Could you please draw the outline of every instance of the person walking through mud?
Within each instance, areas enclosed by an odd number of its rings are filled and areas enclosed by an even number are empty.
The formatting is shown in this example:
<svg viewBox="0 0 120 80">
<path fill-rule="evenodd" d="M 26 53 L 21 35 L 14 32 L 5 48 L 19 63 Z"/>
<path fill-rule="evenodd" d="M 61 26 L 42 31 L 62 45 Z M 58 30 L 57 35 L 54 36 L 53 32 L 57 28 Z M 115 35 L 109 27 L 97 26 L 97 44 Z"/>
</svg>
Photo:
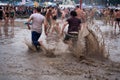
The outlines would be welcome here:
<svg viewBox="0 0 120 80">
<path fill-rule="evenodd" d="M 55 56 L 54 51 L 55 51 L 58 44 L 60 40 L 60 36 L 61 38 L 60 33 L 61 27 L 60 29 L 59 22 L 57 20 L 57 9 L 53 7 L 52 8 L 52 17 L 51 15 L 52 19 L 51 17 L 52 22 L 50 27 L 48 27 L 46 28 L 50 30 L 48 31 L 47 32 L 45 40 L 47 45 L 44 44 L 44 41 L 39 41 L 41 45 L 41 47 L 43 51 L 47 57 L 51 57 Z"/>
<path fill-rule="evenodd" d="M 45 26 L 46 27 L 46 21 L 45 17 L 39 12 L 41 12 L 41 8 L 39 7 L 36 8 L 36 13 L 33 13 L 29 18 L 27 22 L 28 24 L 28 28 L 31 29 L 32 33 L 31 31 L 32 37 L 32 44 L 35 46 L 36 50 L 39 50 L 40 44 L 38 41 L 39 37 L 41 36 L 42 30 L 42 24 L 44 24 L 44 28 Z M 32 20 L 32 27 L 29 26 L 29 24 Z M 47 28 L 45 28 L 45 31 L 46 33 L 46 29 Z"/>
<path fill-rule="evenodd" d="M 60 41 L 61 36 L 60 35 L 60 29 L 61 31 L 59 24 L 56 20 L 56 17 L 55 19 L 53 15 L 52 20 L 52 24 L 48 32 L 47 32 L 45 40 L 46 40 L 47 45 L 46 47 L 43 43 L 43 41 L 39 41 L 41 45 L 41 47 L 44 52 L 46 56 L 51 57 L 55 56 L 54 51 L 55 51 L 59 41 Z"/>
<path fill-rule="evenodd" d="M 68 27 L 68 31 L 66 35 L 65 34 L 64 42 L 68 43 L 68 45 L 69 43 L 71 47 L 73 43 L 74 44 L 73 42 L 78 42 L 73 40 L 77 40 L 78 38 L 78 33 L 81 28 L 81 20 L 77 18 L 77 13 L 75 11 L 71 11 L 70 14 L 71 17 L 67 19 L 64 25 L 63 24 L 62 33 L 63 34 L 64 29 L 68 24 L 69 26 Z"/>
</svg>

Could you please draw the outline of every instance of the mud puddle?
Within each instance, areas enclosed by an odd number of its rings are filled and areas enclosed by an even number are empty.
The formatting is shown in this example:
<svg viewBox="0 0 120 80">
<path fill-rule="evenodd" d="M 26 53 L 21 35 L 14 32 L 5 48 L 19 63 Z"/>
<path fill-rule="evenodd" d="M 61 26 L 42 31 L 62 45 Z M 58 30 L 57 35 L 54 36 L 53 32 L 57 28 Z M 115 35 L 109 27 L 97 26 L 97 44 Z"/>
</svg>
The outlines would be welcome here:
<svg viewBox="0 0 120 80">
<path fill-rule="evenodd" d="M 35 52 L 28 50 L 27 46 L 23 43 L 24 39 L 25 38 L 30 39 L 30 31 L 28 30 L 24 27 L 15 27 L 14 31 L 15 31 L 14 37 L 11 37 L 5 38 L 4 35 L 0 38 L 0 80 L 42 80 L 119 80 L 120 78 L 120 73 L 119 54 L 119 36 L 118 34 L 117 38 L 112 38 L 111 40 L 111 35 L 109 31 L 104 35 L 104 33 L 103 32 L 103 36 L 105 36 L 105 44 L 109 44 L 110 48 L 109 50 L 110 58 L 106 60 L 102 60 L 102 61 L 92 58 L 85 58 L 81 60 L 80 60 L 75 57 L 74 57 L 72 53 L 62 53 L 53 58 L 47 57 L 41 52 L 43 51 L 37 52 Z"/>
</svg>

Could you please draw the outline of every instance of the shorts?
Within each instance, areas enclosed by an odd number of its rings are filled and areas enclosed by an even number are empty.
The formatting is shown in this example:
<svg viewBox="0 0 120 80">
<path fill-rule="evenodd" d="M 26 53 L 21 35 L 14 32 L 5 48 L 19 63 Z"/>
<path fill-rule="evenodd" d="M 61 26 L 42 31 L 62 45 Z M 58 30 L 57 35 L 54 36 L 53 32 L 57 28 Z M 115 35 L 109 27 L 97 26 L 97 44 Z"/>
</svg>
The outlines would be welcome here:
<svg viewBox="0 0 120 80">
<path fill-rule="evenodd" d="M 4 18 L 0 17 L 0 21 L 1 20 Z"/>
<path fill-rule="evenodd" d="M 57 19 L 57 16 L 53 16 L 52 19 L 55 20 Z"/>
<path fill-rule="evenodd" d="M 11 16 L 9 17 L 13 19 L 14 17 L 15 16 Z"/>
<path fill-rule="evenodd" d="M 64 40 L 64 41 L 73 39 L 77 40 L 78 38 L 78 34 L 66 34 Z"/>
<path fill-rule="evenodd" d="M 66 44 L 67 41 L 71 41 L 72 43 L 73 48 L 77 43 L 78 39 L 78 34 L 66 34 L 64 41 Z"/>
<path fill-rule="evenodd" d="M 119 22 L 120 22 L 120 18 L 116 18 L 116 21 Z"/>
</svg>

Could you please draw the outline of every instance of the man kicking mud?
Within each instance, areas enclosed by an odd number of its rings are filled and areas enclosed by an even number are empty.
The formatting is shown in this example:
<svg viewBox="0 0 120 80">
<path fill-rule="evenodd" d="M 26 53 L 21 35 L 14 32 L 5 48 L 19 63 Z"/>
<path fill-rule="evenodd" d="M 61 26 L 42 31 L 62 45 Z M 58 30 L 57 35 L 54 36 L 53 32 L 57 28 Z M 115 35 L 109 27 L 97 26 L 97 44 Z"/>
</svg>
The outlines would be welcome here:
<svg viewBox="0 0 120 80">
<path fill-rule="evenodd" d="M 71 11 L 70 15 L 72 16 L 70 18 L 66 20 L 66 22 L 63 27 L 62 30 L 62 34 L 64 30 L 64 29 L 67 25 L 68 24 L 69 24 L 68 29 L 68 31 L 65 37 L 64 41 L 70 44 L 71 48 L 74 43 L 72 42 L 76 42 L 78 41 L 74 41 L 72 40 L 77 40 L 78 38 L 78 33 L 81 28 L 81 20 L 77 18 L 77 13 L 75 11 Z"/>
<path fill-rule="evenodd" d="M 27 23 L 29 23 L 32 21 L 32 27 L 30 27 L 30 24 L 28 24 L 28 28 L 32 30 L 31 31 L 32 37 L 31 35 L 32 39 L 32 43 L 35 47 L 37 51 L 38 50 L 40 46 L 40 42 L 39 44 L 38 40 L 41 35 L 42 31 L 42 24 L 44 24 L 44 28 L 45 26 L 46 27 L 46 23 L 45 18 L 43 15 L 41 15 L 40 11 L 41 13 L 41 9 L 42 8 L 38 7 L 36 8 L 36 12 L 31 15 L 28 20 Z M 46 32 L 46 28 L 45 29 L 45 33 Z"/>
</svg>

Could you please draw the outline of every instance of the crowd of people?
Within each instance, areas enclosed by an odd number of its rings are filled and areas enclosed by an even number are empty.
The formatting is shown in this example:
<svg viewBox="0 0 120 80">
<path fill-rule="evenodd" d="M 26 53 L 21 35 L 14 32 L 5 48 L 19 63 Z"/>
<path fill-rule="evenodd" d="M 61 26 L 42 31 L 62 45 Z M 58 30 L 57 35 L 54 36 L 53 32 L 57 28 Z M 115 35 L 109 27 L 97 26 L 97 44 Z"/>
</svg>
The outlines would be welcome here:
<svg viewBox="0 0 120 80">
<path fill-rule="evenodd" d="M 38 17 L 37 9 L 39 8 L 35 8 L 32 15 L 30 17 L 28 22 L 32 21 L 33 22 L 32 25 L 32 33 L 35 31 L 37 36 L 36 39 L 34 34 L 32 34 L 32 41 L 32 42 L 35 46 L 37 49 L 37 46 L 41 46 L 42 44 L 42 43 L 38 41 L 38 40 L 40 36 L 42 31 L 38 31 L 36 30 L 41 30 L 42 25 L 41 25 L 43 22 L 45 29 L 45 31 L 44 31 L 46 35 L 48 35 L 54 32 L 55 30 L 57 34 L 58 37 L 59 35 L 59 39 L 64 33 L 63 33 L 64 31 L 64 27 L 65 29 L 66 25 L 70 25 L 68 26 L 68 30 L 65 35 L 64 42 L 72 43 L 69 41 L 74 40 L 71 38 L 75 38 L 74 39 L 78 37 L 78 34 L 79 30 L 82 30 L 82 28 L 86 27 L 86 23 L 94 24 L 94 20 L 96 19 L 100 19 L 101 20 L 107 25 L 112 25 L 116 30 L 116 26 L 118 26 L 120 31 L 120 19 L 119 21 L 120 17 L 120 10 L 108 9 L 109 8 L 98 10 L 96 8 L 90 9 L 80 9 L 77 5 L 75 9 L 61 9 L 57 7 L 54 7 L 50 6 L 46 8 L 40 7 L 39 15 Z M 63 25 L 62 29 L 60 29 L 61 22 Z M 58 22 L 58 19 L 62 21 L 60 22 Z M 38 33 L 39 35 L 38 37 L 37 35 Z M 43 18 L 39 17 L 42 16 Z M 36 28 L 40 27 L 39 28 L 39 29 Z M 36 42 L 37 44 L 37 45 L 35 44 Z M 40 25 L 37 24 L 39 23 Z M 30 28 L 29 25 L 28 27 Z"/>
<path fill-rule="evenodd" d="M 44 31 L 47 37 L 50 37 L 52 35 L 56 35 L 56 39 L 53 40 L 59 39 L 62 36 L 64 29 L 68 23 L 68 25 L 69 25 L 67 34 L 66 35 L 66 38 L 70 38 L 68 39 L 64 39 L 66 42 L 66 40 L 70 40 L 71 36 L 75 36 L 73 35 L 78 36 L 78 32 L 80 29 L 81 20 L 75 16 L 77 16 L 77 14 L 75 10 L 71 10 L 70 13 L 67 14 L 71 14 L 70 15 L 66 21 L 62 21 L 68 16 L 65 15 L 65 11 L 63 14 L 63 11 L 59 11 L 61 12 L 61 18 L 62 22 L 61 23 L 65 25 L 64 26 L 61 30 L 60 28 L 60 24 L 57 20 L 58 18 L 58 9 L 55 7 L 51 7 L 51 6 L 47 8 L 45 13 L 43 10 L 43 8 L 38 7 L 34 9 L 34 13 L 32 14 L 28 20 L 27 24 L 29 29 L 30 29 L 30 24 L 29 26 L 30 21 L 32 21 L 32 25 L 31 29 L 32 33 L 32 42 L 36 49 L 38 50 L 37 48 L 42 45 L 43 48 L 43 46 L 42 42 L 39 42 L 38 39 L 40 38 L 42 31 L 42 22 L 44 25 Z M 48 42 L 47 40 L 48 43 L 50 39 L 47 38 Z M 70 36 L 67 35 L 68 33 Z M 39 12 L 42 11 L 44 12 Z"/>
<path fill-rule="evenodd" d="M 114 30 L 116 30 L 117 25 L 120 31 L 120 10 L 118 9 L 109 9 L 111 8 L 99 9 L 94 8 L 92 9 L 80 9 L 79 6 L 76 6 L 75 9 L 67 8 L 62 8 L 49 6 L 49 7 L 37 7 L 28 8 L 28 7 L 23 9 L 22 7 L 17 7 L 17 8 L 12 6 L 6 5 L 8 6 L 3 6 L 5 7 L 0 6 L 0 27 L 3 19 L 4 23 L 4 26 L 8 26 L 10 21 L 10 25 L 14 27 L 14 21 L 16 17 L 14 17 L 18 14 L 26 14 L 30 16 L 28 20 L 28 23 L 32 21 L 32 26 L 31 28 L 29 24 L 27 24 L 29 29 L 31 29 L 32 33 L 32 42 L 35 46 L 36 50 L 40 45 L 41 47 L 42 43 L 38 41 L 39 37 L 41 36 L 42 30 L 42 24 L 44 24 L 45 31 L 44 31 L 46 35 L 48 35 L 55 31 L 59 37 L 63 34 L 64 28 L 67 26 L 65 25 L 69 25 L 68 28 L 68 32 L 67 32 L 64 40 L 71 40 L 69 39 L 78 36 L 78 33 L 82 28 L 86 26 L 86 23 L 94 24 L 94 20 L 97 19 L 102 20 L 106 25 L 110 25 L 113 26 Z M 61 29 L 60 30 L 60 25 L 63 24 L 63 28 Z M 61 22 L 58 22 L 58 20 L 61 20 Z"/>
<path fill-rule="evenodd" d="M 1 32 L 1 26 L 5 25 L 4 26 L 5 35 L 8 36 L 8 26 L 10 25 L 12 28 L 11 27 L 12 31 L 11 29 L 13 35 L 14 33 L 14 26 L 15 22 L 14 24 L 15 16 L 15 11 L 13 6 L 11 6 L 7 5 L 9 6 L 4 6 L 4 9 L 1 5 L 0 8 L 0 35 L 2 35 Z M 9 23 L 10 23 L 10 24 L 9 25 Z"/>
</svg>

